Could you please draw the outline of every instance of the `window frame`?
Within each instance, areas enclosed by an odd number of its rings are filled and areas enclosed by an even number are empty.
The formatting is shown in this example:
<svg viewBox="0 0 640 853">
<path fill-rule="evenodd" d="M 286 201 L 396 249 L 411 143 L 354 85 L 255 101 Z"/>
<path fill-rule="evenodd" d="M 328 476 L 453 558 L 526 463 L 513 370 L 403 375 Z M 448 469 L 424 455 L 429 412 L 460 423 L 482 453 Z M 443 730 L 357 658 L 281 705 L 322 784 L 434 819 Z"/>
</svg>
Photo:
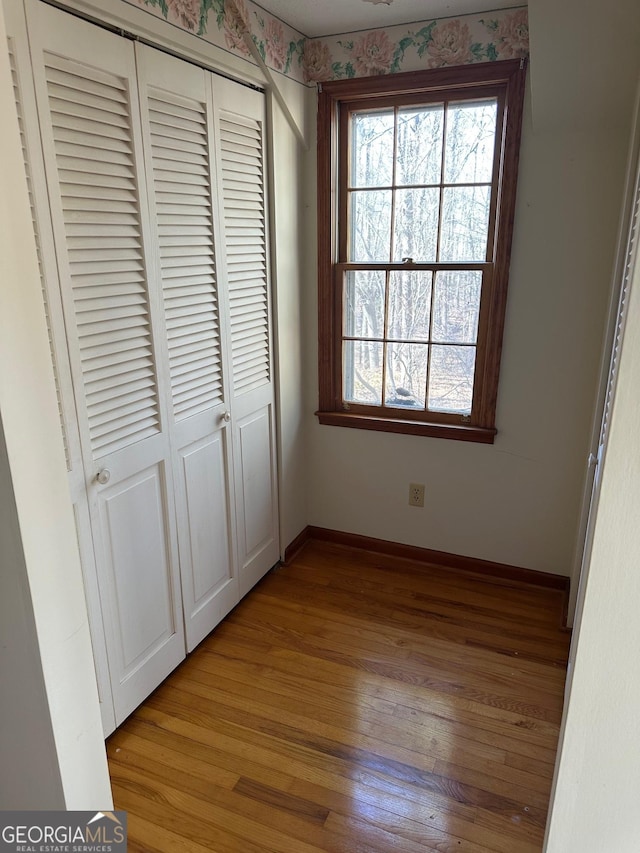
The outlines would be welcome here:
<svg viewBox="0 0 640 853">
<path fill-rule="evenodd" d="M 496 434 L 495 417 L 513 227 L 526 69 L 524 60 L 507 60 L 448 68 L 328 82 L 318 88 L 318 249 L 319 405 L 317 414 L 320 424 L 438 437 L 492 444 Z M 486 261 L 474 263 L 351 263 L 346 256 L 348 118 L 351 111 L 434 101 L 482 98 L 488 95 L 498 98 L 498 115 L 503 108 L 503 120 L 497 124 L 494 174 Z M 343 276 L 346 269 L 368 269 L 382 270 L 433 270 L 444 269 L 482 269 L 483 275 L 472 408 L 471 415 L 342 403 Z"/>
</svg>

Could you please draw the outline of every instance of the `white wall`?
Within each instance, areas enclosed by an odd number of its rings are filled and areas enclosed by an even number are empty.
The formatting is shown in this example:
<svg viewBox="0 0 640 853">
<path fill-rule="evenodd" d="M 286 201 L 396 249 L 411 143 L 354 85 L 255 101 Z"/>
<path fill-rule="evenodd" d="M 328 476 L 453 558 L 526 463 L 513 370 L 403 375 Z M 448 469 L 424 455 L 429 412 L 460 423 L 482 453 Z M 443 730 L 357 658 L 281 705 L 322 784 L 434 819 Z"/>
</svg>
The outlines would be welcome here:
<svg viewBox="0 0 640 853">
<path fill-rule="evenodd" d="M 304 422 L 303 371 L 304 350 L 306 342 L 303 330 L 303 309 L 300 283 L 302 278 L 301 260 L 304 252 L 301 211 L 303 203 L 302 182 L 305 151 L 274 97 L 270 97 L 270 139 L 272 256 L 274 309 L 278 405 L 281 553 L 307 525 L 306 431 Z M 276 81 L 299 128 L 306 136 L 306 115 L 313 106 L 310 92 L 306 87 L 280 75 L 276 75 Z"/>
<path fill-rule="evenodd" d="M 638 793 L 640 789 L 640 679 L 636 657 L 640 644 L 640 574 L 638 570 L 640 550 L 640 340 L 640 263 L 636 261 L 607 452 L 602 473 L 602 484 L 595 526 L 593 546 L 564 730 L 557 774 L 555 795 L 548 827 L 547 853 L 636 853 L 640 848 L 640 822 L 638 818 Z"/>
<path fill-rule="evenodd" d="M 112 804 L 73 515 L 70 499 L 24 171 L 7 51 L 0 51 L 0 114 L 3 118 L 3 131 L 0 137 L 0 256 L 3 265 L 0 280 L 0 412 L 3 428 L 0 497 L 3 540 L 2 583 L 2 615 L 14 610 L 2 631 L 14 628 L 16 633 L 1 649 L 3 667 L 0 729 L 5 747 L 9 738 L 16 738 L 7 755 L 12 760 L 0 762 L 0 789 L 9 792 L 4 807 L 20 804 L 22 808 L 110 809 Z M 23 696 L 35 704 L 21 716 L 16 713 L 15 700 Z M 0 44 L 6 44 L 4 21 L 0 8 Z"/>
<path fill-rule="evenodd" d="M 566 575 L 573 571 L 583 483 L 585 478 L 619 216 L 634 83 L 627 79 L 640 58 L 631 48 L 639 19 L 637 0 L 622 0 L 615 12 L 598 0 L 587 7 L 581 0 L 567 0 L 559 5 L 551 0 L 530 0 L 531 41 L 530 86 L 526 99 L 513 250 L 497 414 L 498 435 L 493 446 L 321 426 L 309 416 L 311 474 L 309 515 L 311 524 Z M 426 483 L 425 510 L 407 506 L 409 481 Z M 309 413 L 317 404 L 317 369 L 314 358 L 308 365 Z M 316 293 L 308 288 L 307 315 L 310 341 L 316 338 Z M 309 261 L 308 281 L 315 281 L 315 268 Z M 310 165 L 309 183 L 316 178 Z"/>
<path fill-rule="evenodd" d="M 608 139 L 616 146 L 628 136 L 640 65 L 640 6 L 636 0 L 618 0 L 614 5 L 602 0 L 594 0 L 586 5 L 580 0 L 565 0 L 561 5 L 552 0 L 529 0 L 529 16 L 532 54 L 543 59 L 531 64 L 534 125 L 537 132 L 563 135 L 588 136 L 602 139 L 602 163 L 608 163 Z M 569 615 L 571 623 L 576 607 L 591 494 L 593 469 L 583 477 L 580 518 L 576 530 Z M 592 423 L 589 451 L 597 453 L 613 335 L 610 321 L 605 329 L 599 379 L 594 390 Z M 611 270 L 612 282 L 610 311 L 616 312 L 621 273 L 619 268 Z M 594 247 L 597 252 L 608 236 L 610 223 L 601 216 L 604 228 L 594 231 Z M 622 228 L 619 239 L 625 240 L 624 211 L 619 211 L 616 220 Z M 585 173 L 585 181 L 591 180 L 591 174 Z"/>
<path fill-rule="evenodd" d="M 600 352 L 603 319 L 608 297 L 627 138 L 626 132 L 534 131 L 528 93 L 523 128 L 516 218 L 497 417 L 498 435 L 493 446 L 414 436 L 401 436 L 311 424 L 311 469 L 310 518 L 311 524 L 561 574 L 570 574 Z M 407 507 L 409 481 L 426 483 L 425 510 Z M 315 329 L 315 291 L 308 301 L 308 324 Z M 317 394 L 316 364 L 309 366 L 308 380 Z"/>
<path fill-rule="evenodd" d="M 2 426 L 0 421 L 0 678 L 2 685 L 2 698 L 0 705 L 0 809 L 29 809 L 35 804 L 44 809 L 64 809 L 64 800 L 39 651 L 20 532 Z"/>
<path fill-rule="evenodd" d="M 640 22 L 640 6 L 636 0 L 588 0 L 562 0 L 529 0 L 528 8 L 532 55 L 531 71 L 534 95 L 534 118 L 536 127 L 588 129 L 599 125 L 603 128 L 620 125 L 620 116 L 626 116 L 633 101 L 639 64 Z"/>
</svg>

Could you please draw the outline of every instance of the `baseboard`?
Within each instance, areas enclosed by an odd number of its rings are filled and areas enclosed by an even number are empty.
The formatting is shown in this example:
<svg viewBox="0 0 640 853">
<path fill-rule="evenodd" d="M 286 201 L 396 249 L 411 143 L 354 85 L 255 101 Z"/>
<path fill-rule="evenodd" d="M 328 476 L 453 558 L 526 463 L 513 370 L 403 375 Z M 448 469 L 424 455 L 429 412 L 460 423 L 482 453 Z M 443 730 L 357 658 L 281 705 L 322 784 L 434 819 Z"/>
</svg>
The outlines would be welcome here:
<svg viewBox="0 0 640 853">
<path fill-rule="evenodd" d="M 480 559 L 398 543 L 320 527 L 308 526 L 297 536 L 285 551 L 285 564 L 289 563 L 304 546 L 307 542 L 313 540 L 324 541 L 368 551 L 411 560 L 443 568 L 480 574 L 489 577 L 512 581 L 562 591 L 568 596 L 570 581 L 568 577 Z"/>
<path fill-rule="evenodd" d="M 307 542 L 311 539 L 310 533 L 311 527 L 307 526 L 295 537 L 295 539 L 285 548 L 283 564 L 288 565 L 302 549 Z"/>
</svg>

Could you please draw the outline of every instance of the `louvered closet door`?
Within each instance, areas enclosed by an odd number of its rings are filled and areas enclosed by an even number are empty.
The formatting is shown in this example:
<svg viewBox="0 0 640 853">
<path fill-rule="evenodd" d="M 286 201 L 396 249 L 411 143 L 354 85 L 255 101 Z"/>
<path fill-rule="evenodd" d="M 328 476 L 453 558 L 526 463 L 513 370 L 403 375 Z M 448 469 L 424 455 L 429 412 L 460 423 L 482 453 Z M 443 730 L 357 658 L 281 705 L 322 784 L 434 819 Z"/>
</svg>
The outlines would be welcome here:
<svg viewBox="0 0 640 853">
<path fill-rule="evenodd" d="M 94 561 L 89 512 L 69 363 L 69 358 L 63 320 L 55 253 L 44 171 L 24 10 L 20 4 L 6 4 L 5 18 L 9 40 L 9 53 L 33 222 L 45 310 L 72 501 L 81 556 L 100 706 L 105 733 L 115 729 L 115 718 L 112 700 L 102 615 Z"/>
<path fill-rule="evenodd" d="M 42 138 L 85 471 L 116 718 L 120 722 L 185 656 L 177 557 L 173 487 L 168 428 L 162 390 L 166 381 L 156 355 L 162 345 L 156 329 L 163 323 L 159 304 L 148 284 L 150 240 L 133 44 L 52 8 L 35 2 L 28 5 L 30 37 Z"/>
<path fill-rule="evenodd" d="M 218 286 L 216 247 L 220 241 L 214 214 L 211 160 L 213 125 L 210 84 L 211 75 L 199 68 L 137 44 L 136 49 L 140 90 L 146 168 L 158 280 L 162 289 L 169 377 L 169 425 L 174 463 L 174 476 L 184 611 L 188 650 L 193 649 L 240 600 L 234 553 L 231 430 L 224 398 L 229 379 L 222 348 L 224 300 Z"/>
<path fill-rule="evenodd" d="M 262 94 L 220 77 L 213 77 L 213 90 L 216 123 L 218 191 L 224 248 L 224 271 L 220 270 L 228 303 L 228 332 L 227 351 L 231 372 L 229 395 L 231 407 L 236 491 L 236 506 L 240 590 L 243 595 L 279 560 L 274 395 L 271 343 L 271 308 L 269 278 L 265 159 L 265 100 Z"/>
</svg>

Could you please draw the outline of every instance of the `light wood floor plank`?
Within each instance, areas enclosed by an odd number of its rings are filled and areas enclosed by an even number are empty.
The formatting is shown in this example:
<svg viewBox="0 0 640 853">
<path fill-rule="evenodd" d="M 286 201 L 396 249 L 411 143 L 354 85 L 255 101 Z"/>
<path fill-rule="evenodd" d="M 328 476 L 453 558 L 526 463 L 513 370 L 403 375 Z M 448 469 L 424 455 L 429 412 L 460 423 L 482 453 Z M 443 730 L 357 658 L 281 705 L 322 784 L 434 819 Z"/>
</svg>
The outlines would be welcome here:
<svg viewBox="0 0 640 853">
<path fill-rule="evenodd" d="M 314 604 L 314 596 L 310 595 L 293 600 L 280 591 L 277 595 L 270 595 L 260 587 L 255 592 L 255 596 L 283 611 L 290 611 L 300 616 L 312 614 L 331 622 L 374 625 L 378 624 L 381 631 L 409 631 L 416 637 L 431 636 L 466 645 L 474 642 L 481 648 L 486 644 L 492 644 L 494 650 L 506 655 L 532 655 L 534 659 L 540 659 L 558 665 L 566 665 L 567 647 L 566 639 L 553 628 L 537 627 L 535 633 L 516 623 L 512 625 L 501 623 L 490 615 L 483 619 L 471 618 L 471 614 L 454 607 L 432 607 L 428 612 L 402 613 L 397 614 L 394 609 L 389 610 L 384 620 L 367 615 L 349 614 L 349 610 L 331 609 L 331 598 L 322 603 Z"/>
<path fill-rule="evenodd" d="M 466 607 L 467 612 L 488 615 L 497 621 L 534 624 L 553 626 L 556 608 L 543 610 L 530 594 L 520 594 L 511 589 L 495 588 L 488 590 L 483 582 L 479 581 L 472 587 L 470 583 L 452 583 L 449 576 L 445 580 L 432 578 L 428 591 L 417 591 L 409 585 L 414 578 L 409 577 L 409 583 L 401 585 L 398 580 L 398 574 L 371 569 L 365 578 L 360 574 L 355 576 L 345 573 L 335 566 L 330 566 L 328 570 L 331 580 L 323 585 L 330 589 L 351 592 L 356 591 L 360 595 L 369 596 L 373 601 L 386 598 L 410 607 L 426 609 L 433 604 L 447 605 L 458 608 L 462 605 Z M 295 583 L 301 581 L 316 584 L 321 577 L 317 566 L 310 571 L 298 571 L 285 580 Z M 508 610 L 501 609 L 500 604 L 508 599 L 509 604 Z M 555 593 L 559 605 L 562 593 Z"/>
<path fill-rule="evenodd" d="M 555 763 L 556 735 L 545 736 L 532 743 L 527 736 L 531 729 L 520 729 L 513 725 L 513 731 L 506 735 L 504 723 L 496 724 L 494 729 L 486 727 L 482 718 L 460 722 L 456 711 L 439 713 L 437 708 L 426 712 L 396 704 L 392 713 L 357 706 L 352 702 L 335 703 L 328 709 L 319 699 L 321 695 L 317 691 L 311 696 L 292 696 L 271 690 L 262 689 L 253 684 L 239 684 L 217 675 L 215 686 L 212 686 L 209 672 L 192 671 L 172 680 L 175 686 L 205 698 L 216 699 L 231 707 L 245 708 L 248 701 L 255 710 L 259 706 L 265 714 L 280 720 L 291 714 L 306 720 L 299 724 L 304 727 L 312 725 L 317 732 L 319 724 L 331 724 L 370 736 L 381 742 L 409 746 L 430 736 L 449 742 L 454 738 L 458 747 L 468 744 L 481 744 L 509 754 L 538 762 Z M 484 757 L 496 757 L 496 753 L 490 755 L 483 750 Z"/>
<path fill-rule="evenodd" d="M 322 542 L 308 543 L 291 565 L 273 571 L 107 742 L 116 807 L 129 811 L 130 850 L 156 853 L 442 853 L 540 853 L 557 746 L 569 636 L 560 626 L 563 600 L 559 591 L 444 569 Z"/>
<path fill-rule="evenodd" d="M 344 654 L 345 648 L 366 657 L 392 659 L 407 662 L 412 660 L 423 661 L 425 655 L 431 655 L 447 664 L 454 663 L 482 672 L 487 666 L 487 649 L 461 644 L 456 652 L 450 642 L 436 637 L 422 638 L 411 632 L 403 632 L 398 629 L 388 633 L 367 631 L 361 626 L 356 633 L 351 626 L 333 627 L 326 618 L 314 619 L 307 613 L 305 619 L 305 632 L 301 636 L 299 616 L 287 619 L 279 612 L 277 625 L 273 623 L 274 615 L 256 605 L 253 610 L 250 621 L 239 612 L 231 630 L 236 637 L 244 637 L 257 643 L 266 642 L 323 656 Z M 512 678 L 521 674 L 533 685 L 547 691 L 564 682 L 564 672 L 556 665 L 516 656 L 492 659 L 490 667 L 491 673 L 502 673 Z M 226 625 L 217 637 L 226 636 Z"/>
<path fill-rule="evenodd" d="M 217 686 L 212 688 L 183 679 L 180 683 L 174 682 L 172 686 L 172 697 L 175 701 L 188 703 L 192 707 L 198 707 L 220 719 L 232 720 L 248 727 L 255 727 L 288 740 L 294 739 L 291 731 L 306 732 L 310 738 L 322 738 L 357 749 L 363 749 L 390 759 L 421 766 L 422 755 L 415 752 L 415 745 L 422 743 L 428 738 L 430 743 L 430 758 L 448 757 L 454 748 L 462 750 L 482 760 L 506 762 L 506 751 L 509 744 L 486 743 L 475 738 L 471 730 L 453 736 L 444 726 L 441 730 L 424 726 L 418 728 L 411 722 L 403 726 L 394 725 L 393 718 L 380 723 L 359 719 L 355 721 L 346 714 L 341 718 L 335 714 L 325 722 L 321 713 L 315 714 L 309 708 L 306 714 L 295 712 L 257 701 L 251 702 L 252 713 L 247 713 L 244 699 L 223 693 Z"/>
</svg>

